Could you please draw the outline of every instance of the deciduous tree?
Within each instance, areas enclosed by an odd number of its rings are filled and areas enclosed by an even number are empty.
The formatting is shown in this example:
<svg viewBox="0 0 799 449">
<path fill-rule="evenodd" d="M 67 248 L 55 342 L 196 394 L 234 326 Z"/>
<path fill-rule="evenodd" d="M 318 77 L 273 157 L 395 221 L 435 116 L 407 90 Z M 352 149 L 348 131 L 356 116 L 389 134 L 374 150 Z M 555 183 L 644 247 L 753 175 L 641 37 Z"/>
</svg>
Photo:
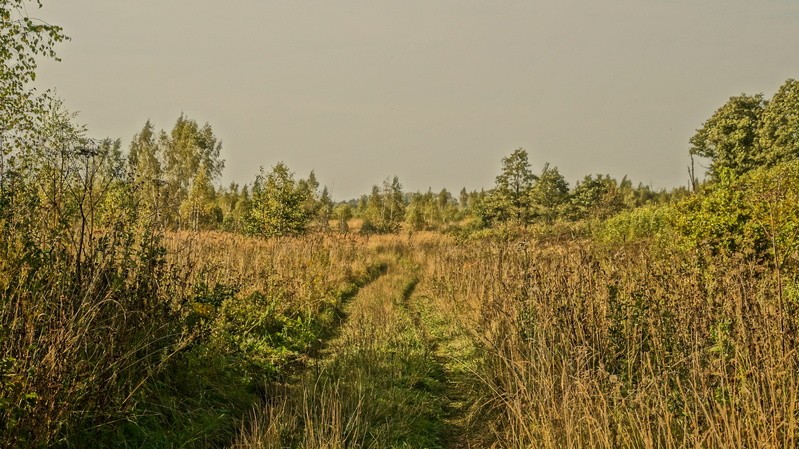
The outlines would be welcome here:
<svg viewBox="0 0 799 449">
<path fill-rule="evenodd" d="M 22 0 L 0 0 L 0 181 L 2 181 L 4 161 L 13 148 L 19 147 L 27 142 L 30 133 L 39 122 L 48 101 L 47 95 L 37 95 L 29 83 L 36 79 L 37 58 L 42 56 L 58 60 L 55 51 L 55 45 L 67 39 L 60 26 L 52 25 L 29 16 L 27 12 L 28 5 L 41 7 L 41 3 Z"/>
<path fill-rule="evenodd" d="M 182 114 L 169 134 L 162 133 L 160 139 L 163 150 L 163 173 L 165 180 L 164 198 L 167 211 L 173 212 L 168 218 L 168 224 L 177 227 L 181 227 L 180 216 L 174 214 L 189 194 L 192 182 L 199 172 L 201 167 L 206 171 L 206 175 L 212 182 L 220 176 L 225 163 L 220 157 L 222 145 L 215 136 L 210 125 L 206 123 L 201 128 L 195 120 L 190 119 Z"/>
<path fill-rule="evenodd" d="M 569 186 L 565 179 L 559 172 L 557 167 L 550 168 L 548 162 L 544 167 L 538 181 L 531 190 L 531 202 L 535 210 L 535 215 L 548 223 L 554 221 L 562 212 L 562 208 L 567 202 L 569 198 Z"/>
<path fill-rule="evenodd" d="M 156 220 L 159 209 L 161 188 L 163 184 L 163 176 L 160 158 L 160 151 L 152 125 L 148 119 L 141 131 L 133 136 L 128 155 L 128 166 L 132 176 L 132 180 L 136 188 L 136 199 L 144 214 Z"/>
<path fill-rule="evenodd" d="M 789 78 L 779 89 L 763 109 L 761 123 L 758 135 L 760 147 L 762 148 L 762 156 L 758 159 L 761 165 L 770 166 L 799 158 L 799 81 Z"/>
<path fill-rule="evenodd" d="M 305 189 L 299 189 L 293 174 L 285 164 L 280 162 L 268 173 L 264 173 L 262 168 L 253 186 L 252 199 L 252 210 L 251 214 L 255 227 L 253 231 L 257 234 L 268 237 L 273 236 L 298 235 L 305 232 L 309 217 L 303 205 L 307 198 Z"/>
<path fill-rule="evenodd" d="M 531 192 L 537 178 L 532 172 L 527 153 L 524 149 L 519 148 L 508 156 L 502 159 L 502 173 L 496 177 L 496 185 L 489 193 L 482 205 L 483 219 L 488 222 L 509 222 L 522 225 L 530 222 L 532 217 Z"/>
<path fill-rule="evenodd" d="M 740 175 L 756 167 L 761 157 L 757 139 L 759 126 L 764 112 L 765 102 L 761 94 L 751 96 L 744 94 L 731 98 L 710 117 L 690 140 L 690 154 L 709 159 L 708 173 L 711 179 L 718 180 L 721 170 L 728 170 L 736 175 Z"/>
</svg>

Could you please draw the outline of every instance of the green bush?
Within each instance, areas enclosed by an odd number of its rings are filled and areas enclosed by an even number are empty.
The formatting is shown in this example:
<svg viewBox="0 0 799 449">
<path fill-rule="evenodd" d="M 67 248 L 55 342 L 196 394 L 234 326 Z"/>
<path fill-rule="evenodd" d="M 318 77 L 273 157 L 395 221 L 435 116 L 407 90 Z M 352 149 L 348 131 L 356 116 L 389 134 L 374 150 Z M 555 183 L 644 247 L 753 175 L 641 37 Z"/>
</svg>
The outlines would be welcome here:
<svg viewBox="0 0 799 449">
<path fill-rule="evenodd" d="M 674 237 L 676 212 L 674 208 L 667 205 L 661 206 L 646 206 L 628 211 L 622 212 L 600 223 L 593 228 L 592 237 L 596 242 L 609 247 L 618 247 L 631 242 L 638 242 L 644 240 L 651 240 L 660 241 Z"/>
<path fill-rule="evenodd" d="M 722 172 L 717 183 L 710 186 L 707 193 L 690 197 L 677 205 L 677 228 L 694 248 L 706 250 L 713 254 L 730 256 L 737 253 L 753 260 L 766 260 L 795 263 L 799 232 L 799 162 L 793 161 L 770 168 L 761 168 L 737 178 L 728 172 Z"/>
</svg>

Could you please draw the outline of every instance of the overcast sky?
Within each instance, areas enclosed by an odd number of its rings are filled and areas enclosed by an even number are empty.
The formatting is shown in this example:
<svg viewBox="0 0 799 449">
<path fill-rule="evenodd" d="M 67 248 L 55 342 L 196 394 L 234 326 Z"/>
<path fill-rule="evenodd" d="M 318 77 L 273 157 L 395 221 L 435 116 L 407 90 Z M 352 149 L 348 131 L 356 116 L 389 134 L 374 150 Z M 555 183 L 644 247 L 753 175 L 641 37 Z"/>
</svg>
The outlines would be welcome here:
<svg viewBox="0 0 799 449">
<path fill-rule="evenodd" d="M 222 142 L 226 167 L 223 181 L 251 182 L 261 165 L 268 168 L 281 160 L 302 177 L 314 168 L 321 183 L 328 185 L 337 200 L 358 196 L 395 173 L 408 190 L 491 188 L 502 158 L 520 146 L 526 149 L 536 172 L 547 161 L 558 167 L 571 183 L 589 173 L 605 173 L 662 188 L 687 184 L 688 138 L 728 97 L 744 92 L 772 94 L 786 79 L 799 77 L 799 3 L 795 0 L 727 0 L 385 1 L 145 0 L 127 1 L 45 0 L 45 8 L 33 14 L 64 27 L 73 40 L 59 47 L 60 63 L 43 63 L 38 86 L 53 87 L 96 137 L 120 137 L 126 145 L 149 117 L 156 127 L 170 129 L 181 112 L 202 123 L 209 122 Z"/>
</svg>

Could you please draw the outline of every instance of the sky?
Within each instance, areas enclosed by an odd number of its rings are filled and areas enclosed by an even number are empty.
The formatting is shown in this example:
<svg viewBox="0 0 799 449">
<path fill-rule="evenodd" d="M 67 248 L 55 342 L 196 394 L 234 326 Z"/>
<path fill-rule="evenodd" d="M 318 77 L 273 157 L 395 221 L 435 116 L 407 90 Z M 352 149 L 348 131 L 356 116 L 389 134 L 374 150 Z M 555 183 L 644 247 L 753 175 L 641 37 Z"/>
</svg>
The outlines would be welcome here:
<svg viewBox="0 0 799 449">
<path fill-rule="evenodd" d="M 799 2 L 792 0 L 564 0 L 491 1 L 409 0 L 398 1 L 146 0 L 129 1 L 45 0 L 43 8 L 30 14 L 63 27 L 72 40 L 57 47 L 61 62 L 42 61 L 37 81 L 39 88 L 53 88 L 95 137 L 121 138 L 125 147 L 148 119 L 159 129 L 171 129 L 180 114 L 211 125 L 222 144 L 226 168 L 221 182 L 251 182 L 262 165 L 267 169 L 283 160 L 301 178 L 312 170 L 338 200 L 360 196 L 390 176 L 397 175 L 407 191 L 492 187 L 503 157 L 520 147 L 528 151 L 534 172 L 549 161 L 572 183 L 591 173 L 625 176 L 658 189 L 688 185 L 689 138 L 729 97 L 743 93 L 772 95 L 786 79 L 799 77 Z"/>
</svg>

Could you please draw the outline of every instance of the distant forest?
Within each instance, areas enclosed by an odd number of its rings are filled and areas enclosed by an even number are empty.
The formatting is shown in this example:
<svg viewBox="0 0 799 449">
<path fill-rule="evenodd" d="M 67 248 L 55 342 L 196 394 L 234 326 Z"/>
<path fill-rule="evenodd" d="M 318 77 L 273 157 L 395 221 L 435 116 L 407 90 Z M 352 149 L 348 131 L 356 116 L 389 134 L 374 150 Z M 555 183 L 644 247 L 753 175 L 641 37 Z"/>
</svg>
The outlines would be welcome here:
<svg viewBox="0 0 799 449">
<path fill-rule="evenodd" d="M 46 142 L 45 148 L 27 149 L 23 140 L 13 153 L 8 144 L 3 165 L 5 190 L 26 176 L 42 181 L 42 175 L 51 177 L 49 187 L 90 175 L 93 181 L 102 180 L 104 188 L 118 193 L 112 197 L 129 204 L 105 204 L 109 208 L 123 206 L 169 230 L 222 230 L 262 236 L 298 235 L 311 231 L 329 231 L 391 234 L 402 229 L 470 232 L 502 225 L 524 226 L 607 218 L 642 206 L 674 203 L 696 191 L 709 189 L 759 168 L 767 168 L 795 160 L 799 154 L 798 120 L 799 108 L 799 83 L 792 79 L 785 82 L 770 101 L 761 94 L 733 96 L 707 120 L 690 140 L 689 186 L 657 191 L 624 177 L 620 181 L 605 174 L 590 174 L 570 186 L 555 166 L 545 162 L 535 169 L 526 150 L 518 148 L 502 159 L 502 168 L 492 189 L 476 191 L 405 192 L 398 176 L 389 177 L 359 198 L 335 204 L 326 187 L 321 187 L 313 171 L 303 179 L 282 162 L 261 171 L 251 183 L 217 186 L 225 164 L 220 157 L 221 145 L 211 126 L 181 115 L 170 131 L 157 131 L 148 120 L 124 151 L 121 139 L 92 140 L 58 99 L 41 104 L 41 127 L 36 130 L 36 142 Z M 706 180 L 697 179 L 695 156 L 702 163 L 708 163 Z M 353 218 L 360 220 L 357 229 L 349 229 Z M 66 173 L 59 173 L 58 167 L 74 167 Z"/>
</svg>

